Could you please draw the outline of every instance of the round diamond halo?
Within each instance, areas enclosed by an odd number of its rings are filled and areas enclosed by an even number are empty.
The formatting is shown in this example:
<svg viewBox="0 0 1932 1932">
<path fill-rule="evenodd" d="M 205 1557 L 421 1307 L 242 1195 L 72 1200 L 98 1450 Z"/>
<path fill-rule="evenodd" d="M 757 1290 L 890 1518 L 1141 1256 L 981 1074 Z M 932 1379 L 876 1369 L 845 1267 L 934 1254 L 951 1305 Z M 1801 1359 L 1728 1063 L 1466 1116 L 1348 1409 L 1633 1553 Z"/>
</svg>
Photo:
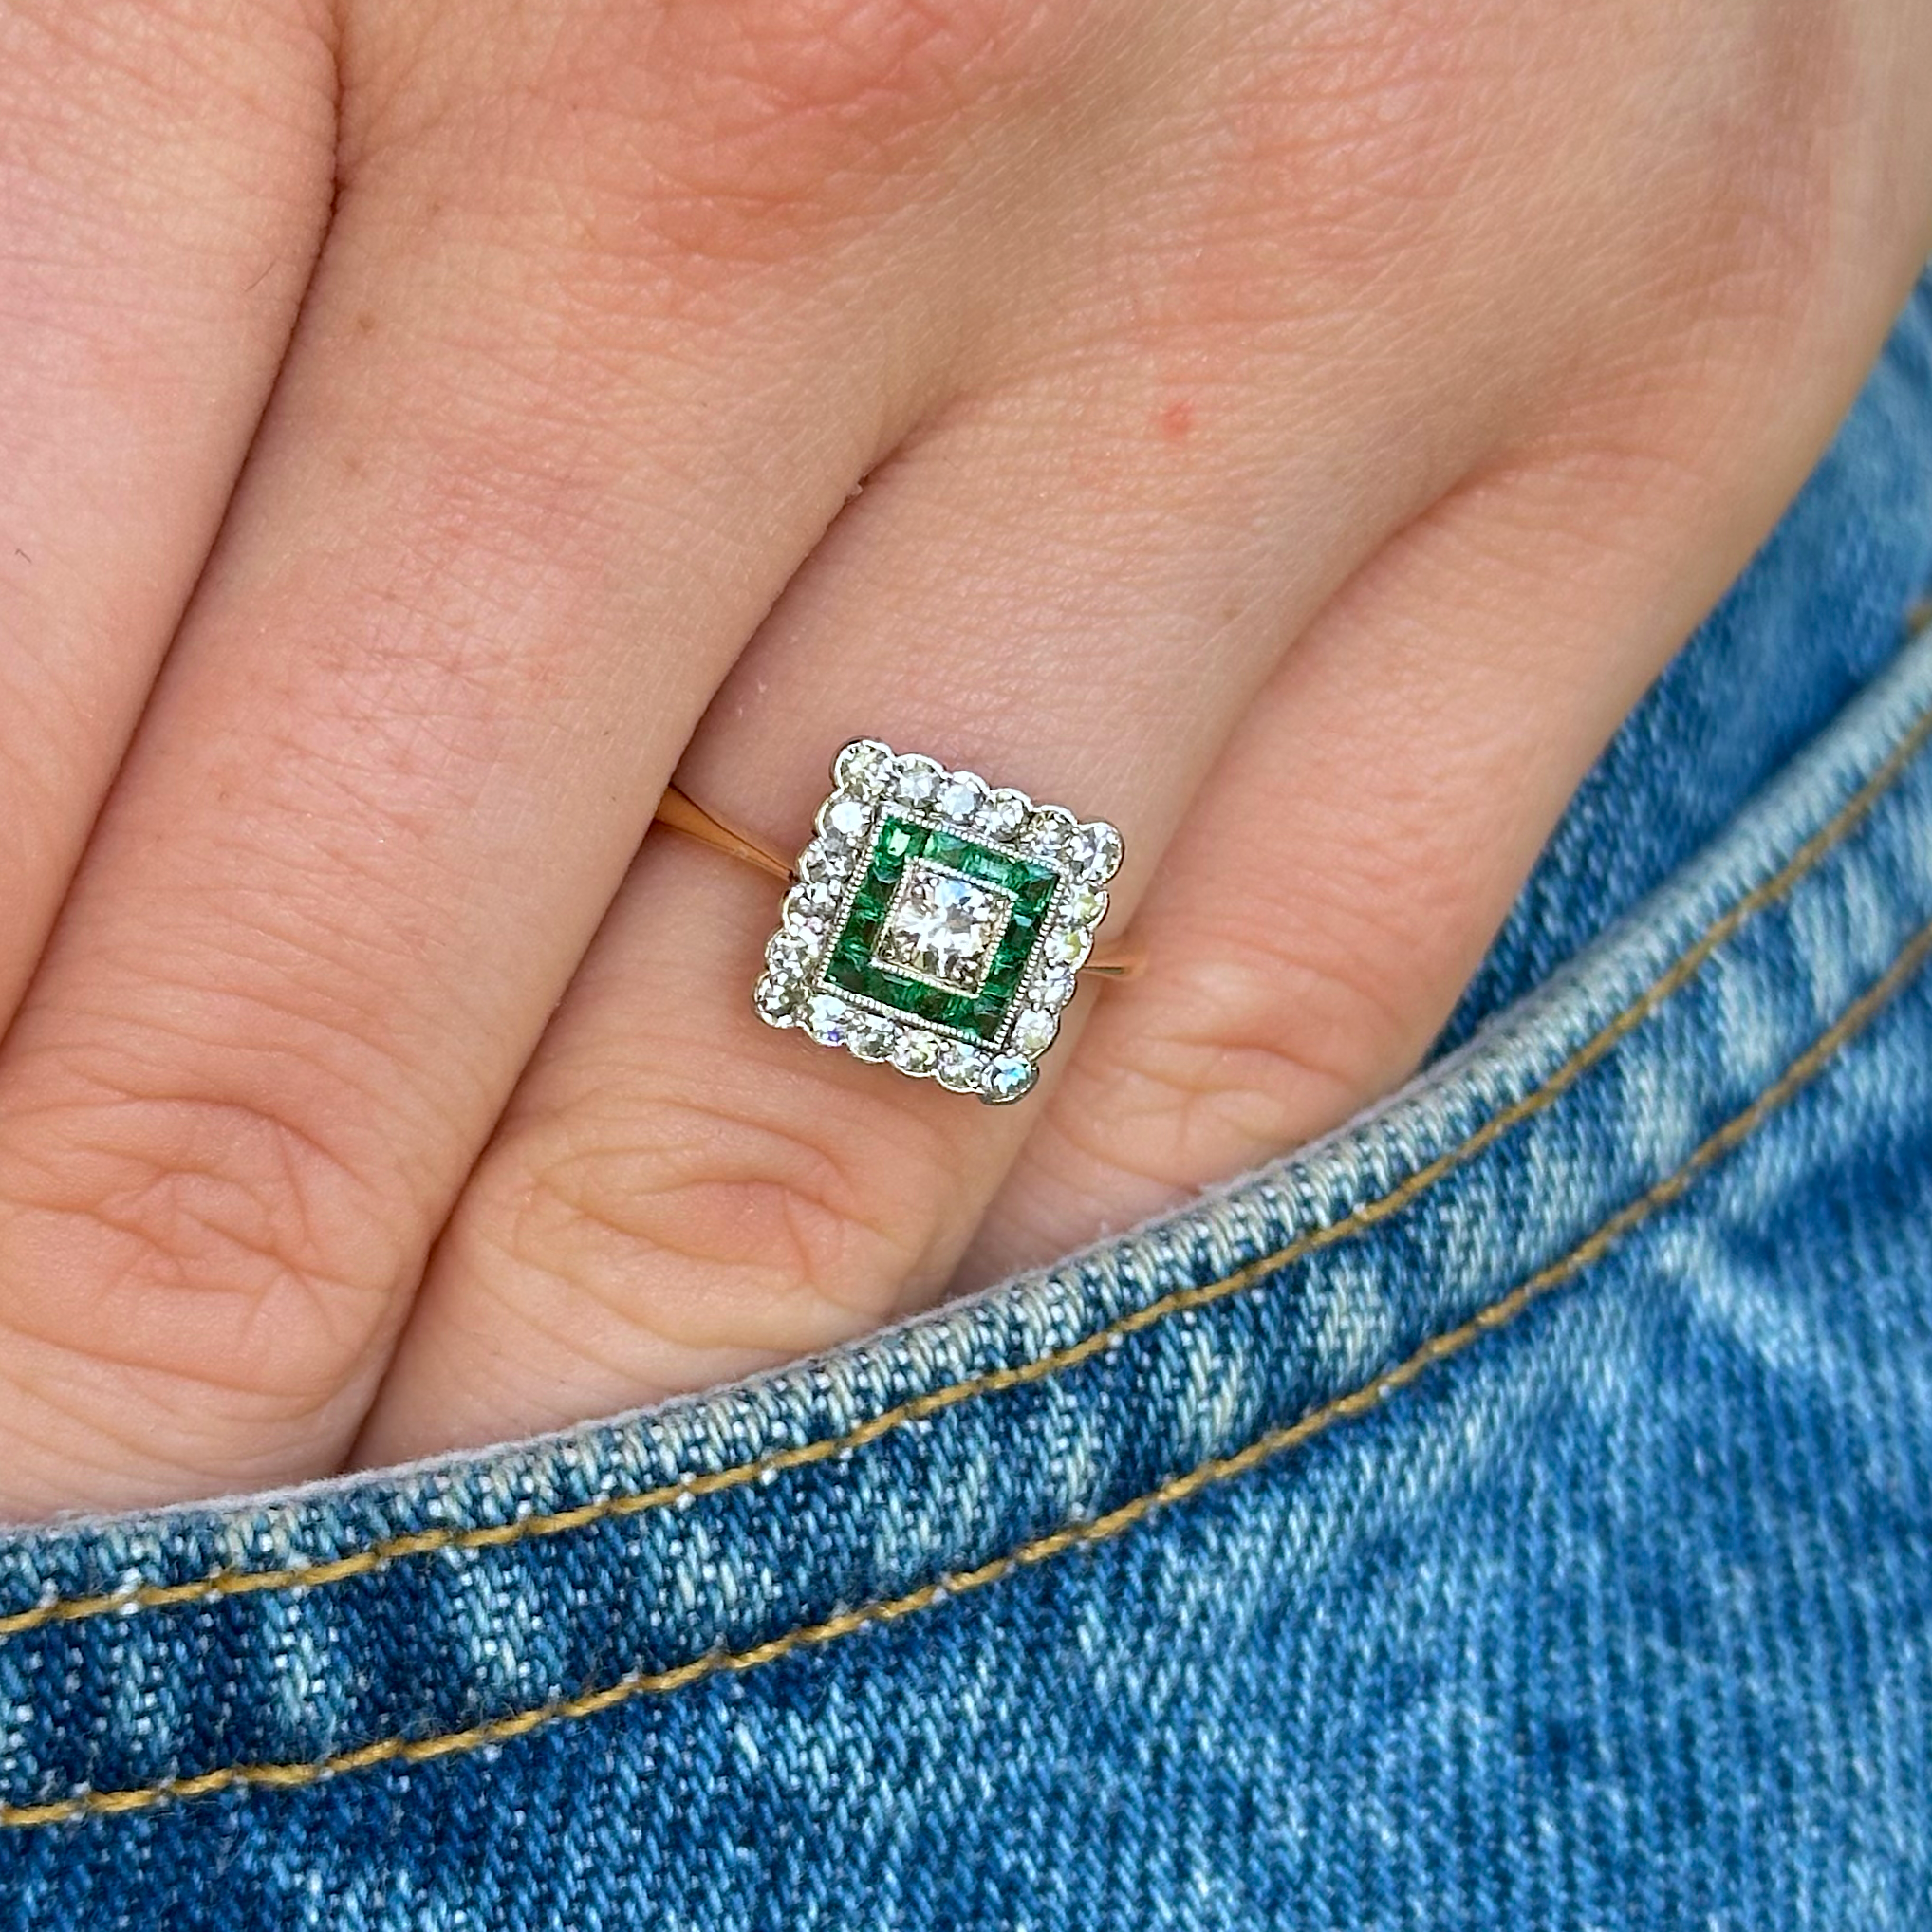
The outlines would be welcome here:
<svg viewBox="0 0 1932 1932">
<path fill-rule="evenodd" d="M 857 739 L 841 749 L 832 765 L 833 790 L 820 806 L 754 990 L 753 1008 L 765 1022 L 993 1105 L 1010 1104 L 1031 1092 L 1109 902 L 1105 887 L 1122 863 L 1119 830 L 916 753 L 899 753 L 878 739 Z"/>
</svg>

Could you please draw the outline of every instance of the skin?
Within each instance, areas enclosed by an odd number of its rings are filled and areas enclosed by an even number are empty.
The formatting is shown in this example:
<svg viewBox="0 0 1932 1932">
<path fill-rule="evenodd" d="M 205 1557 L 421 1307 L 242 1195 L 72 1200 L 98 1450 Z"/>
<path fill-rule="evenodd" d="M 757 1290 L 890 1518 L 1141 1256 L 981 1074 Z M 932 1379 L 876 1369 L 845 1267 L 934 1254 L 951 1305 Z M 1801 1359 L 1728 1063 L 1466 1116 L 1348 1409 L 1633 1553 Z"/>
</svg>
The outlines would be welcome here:
<svg viewBox="0 0 1932 1932">
<path fill-rule="evenodd" d="M 1331 1125 L 1401 1080 L 1428 1047 L 1588 764 L 1773 523 L 1830 436 L 1932 243 L 1932 8 L 1904 0 L 0 0 L 0 1518 L 196 1497 L 564 1425 L 818 1348 L 1157 1211 Z M 770 881 L 648 824 L 666 781 L 795 849 L 841 741 L 865 733 L 1119 822 L 1128 842 L 1108 927 L 1145 938 L 1146 975 L 1078 1001 L 1035 1097 L 994 1111 L 761 1027 L 747 997 L 776 907 Z"/>
</svg>

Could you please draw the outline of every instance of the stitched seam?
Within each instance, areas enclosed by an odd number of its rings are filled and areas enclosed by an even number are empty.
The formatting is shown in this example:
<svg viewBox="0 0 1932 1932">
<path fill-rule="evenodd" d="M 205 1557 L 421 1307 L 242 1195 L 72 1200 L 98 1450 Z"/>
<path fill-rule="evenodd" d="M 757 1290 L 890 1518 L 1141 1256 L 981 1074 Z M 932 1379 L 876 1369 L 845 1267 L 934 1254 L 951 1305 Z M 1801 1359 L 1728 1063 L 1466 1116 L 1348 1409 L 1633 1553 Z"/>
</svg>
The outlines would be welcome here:
<svg viewBox="0 0 1932 1932">
<path fill-rule="evenodd" d="M 1127 1312 L 1080 1340 L 1022 1364 L 978 1374 L 902 1402 L 840 1434 L 783 1449 L 722 1470 L 694 1473 L 642 1491 L 604 1497 L 499 1524 L 448 1525 L 385 1538 L 338 1558 L 260 1570 L 226 1569 L 182 1582 L 54 1598 L 0 1617 L 0 1644 L 45 1625 L 280 1589 L 323 1588 L 379 1571 L 405 1559 L 448 1550 L 477 1551 L 554 1536 L 758 1482 L 769 1476 L 835 1458 L 953 1406 L 1066 1373 L 1127 1337 L 1173 1317 L 1242 1292 L 1281 1269 L 1377 1225 L 1415 1200 L 1514 1127 L 1545 1110 L 1700 972 L 1708 959 L 1754 916 L 1781 900 L 1857 827 L 1932 736 L 1932 710 L 1923 714 L 1855 792 L 1769 877 L 1731 904 L 1664 973 L 1534 1087 L 1384 1195 L 1217 1279 L 1178 1290 Z"/>
<path fill-rule="evenodd" d="M 1163 1505 L 1177 1503 L 1311 1440 L 1329 1427 L 1370 1412 L 1437 1365 L 1459 1354 L 1586 1271 L 1629 1233 L 1683 1197 L 1702 1174 L 1750 1137 L 1867 1024 L 1932 954 L 1932 922 L 1917 931 L 1883 975 L 1750 1104 L 1698 1145 L 1677 1169 L 1605 1220 L 1591 1235 L 1459 1325 L 1432 1337 L 1392 1368 L 1226 1456 L 1214 1458 L 1099 1516 L 1048 1533 L 981 1566 L 788 1632 L 738 1652 L 717 1651 L 668 1670 L 632 1673 L 610 1685 L 467 1728 L 420 1738 L 394 1736 L 308 1762 L 232 1764 L 191 1776 L 117 1791 L 87 1791 L 39 1805 L 0 1804 L 0 1828 L 23 1828 L 139 1811 L 165 1801 L 210 1795 L 235 1787 L 296 1788 L 388 1762 L 421 1763 L 499 1745 L 548 1725 L 589 1718 L 643 1695 L 665 1695 L 723 1672 L 741 1673 L 877 1625 L 893 1623 L 1073 1549 L 1111 1540 Z"/>
</svg>

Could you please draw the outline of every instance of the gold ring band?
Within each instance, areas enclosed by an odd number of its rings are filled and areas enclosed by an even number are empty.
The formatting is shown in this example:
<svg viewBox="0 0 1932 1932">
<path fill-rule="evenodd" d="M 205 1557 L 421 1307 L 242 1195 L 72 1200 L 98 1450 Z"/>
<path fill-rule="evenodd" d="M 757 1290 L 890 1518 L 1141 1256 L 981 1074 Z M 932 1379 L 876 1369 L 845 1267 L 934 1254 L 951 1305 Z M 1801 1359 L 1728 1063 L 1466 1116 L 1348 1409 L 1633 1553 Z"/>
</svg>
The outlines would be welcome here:
<svg viewBox="0 0 1932 1932">
<path fill-rule="evenodd" d="M 751 865 L 787 885 L 799 882 L 794 865 L 772 847 L 727 823 L 698 804 L 675 784 L 665 789 L 655 815 L 655 822 L 678 831 L 721 853 Z M 1126 979 L 1137 977 L 1145 970 L 1145 947 L 1138 938 L 1128 936 L 1094 950 L 1079 971 L 1105 978 Z"/>
<path fill-rule="evenodd" d="M 671 786 L 660 800 L 656 820 L 786 884 L 783 908 L 752 998 L 757 1015 L 772 1028 L 799 1030 L 815 1042 L 995 1105 L 1017 1101 L 1031 1089 L 1083 971 L 1124 978 L 1142 970 L 1139 945 L 1095 948 L 1124 847 L 1118 829 L 934 760 L 862 738 L 844 746 L 832 763 L 832 789 L 815 814 L 812 835 L 795 863 Z"/>
</svg>

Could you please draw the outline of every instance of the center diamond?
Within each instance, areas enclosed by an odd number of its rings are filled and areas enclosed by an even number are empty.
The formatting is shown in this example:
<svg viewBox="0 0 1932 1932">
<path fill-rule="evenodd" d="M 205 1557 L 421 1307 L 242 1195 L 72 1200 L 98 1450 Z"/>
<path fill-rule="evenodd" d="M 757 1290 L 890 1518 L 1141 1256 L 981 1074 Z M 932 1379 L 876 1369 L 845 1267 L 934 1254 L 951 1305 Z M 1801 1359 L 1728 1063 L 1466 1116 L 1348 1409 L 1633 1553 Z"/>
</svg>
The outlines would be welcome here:
<svg viewBox="0 0 1932 1932">
<path fill-rule="evenodd" d="M 977 994 L 984 981 L 1012 911 L 1014 895 L 921 858 L 908 864 L 882 925 L 873 957 L 880 963 L 962 994 Z"/>
</svg>

